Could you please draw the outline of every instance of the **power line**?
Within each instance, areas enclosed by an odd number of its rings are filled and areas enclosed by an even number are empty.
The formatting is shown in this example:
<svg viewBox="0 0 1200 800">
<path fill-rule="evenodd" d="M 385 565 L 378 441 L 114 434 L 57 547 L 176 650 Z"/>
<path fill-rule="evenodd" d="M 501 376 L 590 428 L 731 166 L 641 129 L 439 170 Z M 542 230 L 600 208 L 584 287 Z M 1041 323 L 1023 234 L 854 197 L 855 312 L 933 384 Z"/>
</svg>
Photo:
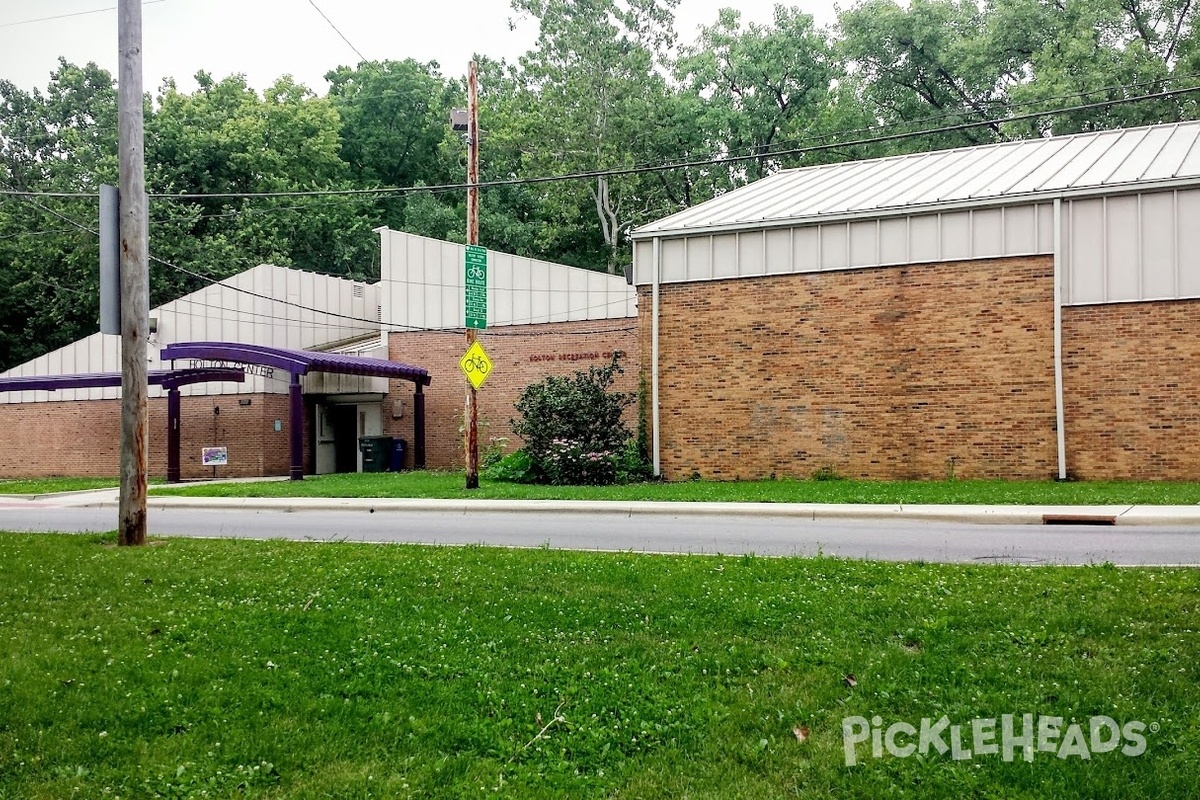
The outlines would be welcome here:
<svg viewBox="0 0 1200 800">
<path fill-rule="evenodd" d="M 314 0 L 309 0 L 310 4 L 339 36 L 359 57 L 362 62 L 368 60 L 346 37 L 320 8 Z"/>
<path fill-rule="evenodd" d="M 881 130 L 954 116 L 963 112 L 950 112 L 921 119 L 840 131 L 817 136 L 809 143 L 793 141 L 764 152 L 717 156 L 699 159 L 659 162 L 621 168 L 585 171 L 566 174 L 480 181 L 479 188 L 532 185 L 649 173 L 699 167 L 732 164 L 763 158 L 831 151 L 852 147 L 884 143 L 996 125 L 1062 115 L 1184 95 L 1200 90 L 1200 85 L 1132 97 L 1118 98 L 1069 107 L 1036 111 L 996 118 L 987 118 L 935 128 L 901 132 L 848 141 L 828 142 L 831 138 L 847 134 Z M 363 198 L 371 196 L 394 196 L 427 192 L 435 194 L 468 189 L 470 185 L 465 183 L 419 186 L 258 192 L 150 194 L 154 200 L 179 201 L 210 199 L 251 199 L 285 197 L 296 198 Z M 95 199 L 95 193 L 43 192 L 0 189 L 0 196 Z M 247 209 L 200 216 L 204 218 L 301 209 L 297 205 L 275 209 L 255 210 Z M 1080 97 L 1099 92 L 1123 88 L 1114 86 L 1096 89 L 1060 97 Z M 1051 101 L 1055 98 L 1006 105 L 1017 107 Z M 1174 78 L 1165 78 L 1133 85 L 1151 85 Z"/>
<path fill-rule="evenodd" d="M 6 23 L 0 23 L 0 28 L 14 27 L 24 25 L 68 18 L 89 15 L 117 10 L 116 6 L 108 7 L 31 19 L 17 21 Z M 143 0 L 142 4 L 143 6 L 165 2 L 167 0 Z"/>
<path fill-rule="evenodd" d="M 366 318 L 313 308 L 299 303 L 263 294 L 227 283 L 191 269 L 177 265 L 151 254 L 148 260 L 206 282 L 205 288 L 216 286 L 263 300 L 334 318 L 382 326 L 387 325 L 389 329 L 398 332 L 447 332 L 461 335 L 462 329 L 431 328 L 399 325 L 384 322 L 379 319 Z M 99 237 L 98 231 L 88 227 L 39 203 L 31 200 L 39 208 L 61 219 L 74 227 Z M 623 298 L 618 300 L 577 309 L 569 309 L 567 313 L 576 312 L 584 312 L 628 302 L 628 298 Z M 525 320 L 516 320 L 509 324 L 536 324 L 537 317 L 531 317 Z M 590 332 L 575 332 L 569 335 L 585 335 Z M 189 300 L 185 297 L 175 301 L 198 302 Z M 514 333 L 498 335 L 520 335 Z"/>
<path fill-rule="evenodd" d="M 475 185 L 482 189 L 510 186 L 537 185 L 560 182 L 624 176 L 698 167 L 732 164 L 768 156 L 775 157 L 827 151 L 843 148 L 879 144 L 920 137 L 968 130 L 977 128 L 1114 107 L 1135 102 L 1163 99 L 1196 92 L 1200 86 L 1192 86 L 1182 89 L 1170 90 L 1129 98 L 1119 98 L 1075 106 L 959 123 L 952 125 L 841 142 L 792 147 L 758 154 L 715 157 L 622 168 L 584 171 L 559 175 L 482 181 Z M 317 197 L 409 194 L 424 191 L 437 192 L 466 190 L 472 184 L 455 183 L 428 186 L 382 187 L 370 189 L 316 190 L 303 191 L 157 194 L 151 196 L 157 199 L 235 199 L 281 197 Z"/>
<path fill-rule="evenodd" d="M 30 191 L 11 189 L 0 189 L 0 196 L 21 198 L 24 197 L 35 197 L 65 199 L 86 199 L 94 201 L 98 201 L 98 192 L 62 192 Z"/>
</svg>

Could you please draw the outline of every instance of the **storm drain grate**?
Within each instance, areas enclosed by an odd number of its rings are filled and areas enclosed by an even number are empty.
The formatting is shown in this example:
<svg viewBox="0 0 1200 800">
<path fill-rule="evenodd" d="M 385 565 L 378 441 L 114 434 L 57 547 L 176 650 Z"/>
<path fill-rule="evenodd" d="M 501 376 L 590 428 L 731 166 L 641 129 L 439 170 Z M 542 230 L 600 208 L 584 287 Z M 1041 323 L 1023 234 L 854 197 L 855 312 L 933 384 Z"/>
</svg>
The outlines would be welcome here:
<svg viewBox="0 0 1200 800">
<path fill-rule="evenodd" d="M 1112 526 L 1116 524 L 1116 516 L 1073 514 L 1044 514 L 1042 520 L 1044 525 L 1079 525 Z"/>
</svg>

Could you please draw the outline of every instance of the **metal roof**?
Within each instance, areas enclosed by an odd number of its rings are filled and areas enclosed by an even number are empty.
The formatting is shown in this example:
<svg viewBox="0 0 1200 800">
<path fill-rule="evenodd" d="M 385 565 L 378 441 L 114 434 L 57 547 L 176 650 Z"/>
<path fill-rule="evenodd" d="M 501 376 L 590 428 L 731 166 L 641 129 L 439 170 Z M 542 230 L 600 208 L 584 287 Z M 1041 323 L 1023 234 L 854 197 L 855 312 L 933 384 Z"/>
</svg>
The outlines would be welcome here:
<svg viewBox="0 0 1200 800">
<path fill-rule="evenodd" d="M 1011 142 L 787 170 L 636 229 L 634 238 L 734 230 L 839 219 L 873 217 L 978 205 L 1011 204 L 1049 198 L 1111 194 L 1136 189 L 1200 184 L 1200 121 Z"/>
<path fill-rule="evenodd" d="M 404 379 L 423 385 L 430 385 L 429 372 L 422 368 L 389 360 L 334 353 L 271 347 L 260 345 L 226 342 L 187 342 L 168 345 L 160 352 L 163 360 L 191 359 L 218 362 L 233 362 L 263 365 L 286 371 L 297 376 L 313 371 Z"/>
</svg>

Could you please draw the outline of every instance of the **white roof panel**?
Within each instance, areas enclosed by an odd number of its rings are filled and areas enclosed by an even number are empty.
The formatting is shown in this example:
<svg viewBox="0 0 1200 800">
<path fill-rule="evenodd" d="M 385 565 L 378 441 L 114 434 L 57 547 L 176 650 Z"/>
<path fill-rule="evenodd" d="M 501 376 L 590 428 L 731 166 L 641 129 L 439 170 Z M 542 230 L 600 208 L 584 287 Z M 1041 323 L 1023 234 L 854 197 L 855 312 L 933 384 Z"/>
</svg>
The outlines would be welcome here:
<svg viewBox="0 0 1200 800">
<path fill-rule="evenodd" d="M 1095 196 L 1162 185 L 1200 185 L 1200 121 L 1062 136 L 787 170 L 636 229 L 634 238 L 815 222 L 830 219 L 902 214 L 908 209 L 935 210 L 940 206 L 960 206 L 971 203 L 1016 203 L 1058 196 Z"/>
</svg>

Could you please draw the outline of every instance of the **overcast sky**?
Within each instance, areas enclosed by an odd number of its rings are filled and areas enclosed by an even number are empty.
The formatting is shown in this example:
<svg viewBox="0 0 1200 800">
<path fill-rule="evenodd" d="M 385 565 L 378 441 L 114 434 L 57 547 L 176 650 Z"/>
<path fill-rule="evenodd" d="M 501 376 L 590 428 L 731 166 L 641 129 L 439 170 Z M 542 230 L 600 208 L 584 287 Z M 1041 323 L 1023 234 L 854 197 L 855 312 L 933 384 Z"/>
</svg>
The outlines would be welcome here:
<svg viewBox="0 0 1200 800">
<path fill-rule="evenodd" d="M 183 91 L 195 89 L 191 76 L 203 68 L 218 78 L 243 72 L 253 86 L 262 90 L 282 74 L 290 74 L 322 95 L 326 91 L 325 72 L 341 64 L 356 64 L 360 58 L 308 0 L 155 0 L 143 6 L 144 44 L 144 85 L 149 92 L 157 89 L 165 77 L 174 77 Z M 462 76 L 473 53 L 513 60 L 532 46 L 537 38 L 535 21 L 515 17 L 507 0 L 314 0 L 336 28 L 369 60 L 437 60 L 446 76 Z M 92 61 L 117 74 L 116 0 L 0 0 L 0 76 L 26 90 L 45 87 L 60 55 L 77 65 Z M 747 21 L 770 22 L 775 0 L 680 0 L 676 28 L 683 40 L 692 40 L 698 27 L 713 23 L 721 6 L 736 6 Z M 822 26 L 835 21 L 834 0 L 793 0 Z"/>
</svg>

